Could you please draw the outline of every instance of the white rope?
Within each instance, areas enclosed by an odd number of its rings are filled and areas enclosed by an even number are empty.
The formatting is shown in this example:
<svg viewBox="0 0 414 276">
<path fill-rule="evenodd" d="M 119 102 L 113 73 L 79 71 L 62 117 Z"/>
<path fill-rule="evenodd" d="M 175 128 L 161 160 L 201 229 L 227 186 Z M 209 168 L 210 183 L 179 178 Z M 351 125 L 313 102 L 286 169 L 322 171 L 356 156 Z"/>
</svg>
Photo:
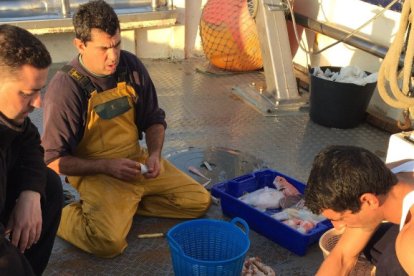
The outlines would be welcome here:
<svg viewBox="0 0 414 276">
<path fill-rule="evenodd" d="M 411 28 L 408 34 L 408 27 L 412 22 L 412 7 L 414 7 L 414 0 L 405 0 L 401 13 L 399 29 L 394 40 L 389 49 L 380 67 L 378 78 L 378 90 L 380 95 L 387 104 L 393 107 L 407 110 L 414 105 L 414 98 L 408 96 L 410 86 L 411 72 L 413 63 L 414 47 L 414 28 Z M 401 71 L 398 70 L 399 60 L 403 50 L 406 35 L 410 36 L 407 43 L 404 61 L 404 65 Z M 400 89 L 398 80 L 402 80 L 402 88 Z M 391 91 L 387 91 L 389 87 Z"/>
</svg>

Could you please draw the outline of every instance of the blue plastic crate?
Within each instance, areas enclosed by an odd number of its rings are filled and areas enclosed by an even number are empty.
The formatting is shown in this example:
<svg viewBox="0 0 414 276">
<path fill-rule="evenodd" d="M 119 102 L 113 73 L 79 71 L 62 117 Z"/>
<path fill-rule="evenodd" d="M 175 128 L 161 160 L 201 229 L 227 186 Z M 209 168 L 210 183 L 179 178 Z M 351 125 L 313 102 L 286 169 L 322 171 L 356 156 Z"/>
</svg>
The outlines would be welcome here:
<svg viewBox="0 0 414 276">
<path fill-rule="evenodd" d="M 298 231 L 271 217 L 271 214 L 260 211 L 237 199 L 247 192 L 249 193 L 262 188 L 266 186 L 274 188 L 273 181 L 277 175 L 284 177 L 287 181 L 293 185 L 303 194 L 305 188 L 304 184 L 290 177 L 273 170 L 266 169 L 239 177 L 226 182 L 216 184 L 212 189 L 212 195 L 220 199 L 222 210 L 224 214 L 230 217 L 240 217 L 247 221 L 250 228 L 298 255 L 302 256 L 306 254 L 307 248 L 318 241 L 322 234 L 332 227 L 332 225 L 329 220 L 325 220 L 317 224 L 315 228 L 305 234 Z"/>
</svg>

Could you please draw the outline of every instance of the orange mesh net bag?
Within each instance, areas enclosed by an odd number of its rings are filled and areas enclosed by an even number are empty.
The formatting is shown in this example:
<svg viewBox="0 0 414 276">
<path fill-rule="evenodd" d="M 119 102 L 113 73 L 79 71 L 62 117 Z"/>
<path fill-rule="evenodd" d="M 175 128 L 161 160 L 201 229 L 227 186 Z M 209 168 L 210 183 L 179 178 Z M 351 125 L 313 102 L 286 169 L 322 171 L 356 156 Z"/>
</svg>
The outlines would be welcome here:
<svg viewBox="0 0 414 276">
<path fill-rule="evenodd" d="M 200 33 L 203 49 L 206 56 L 210 63 L 219 68 L 234 71 L 247 71 L 261 69 L 263 65 L 256 25 L 253 17 L 248 7 L 248 1 L 251 8 L 251 0 L 209 0 L 204 7 L 202 13 L 200 23 Z"/>
</svg>

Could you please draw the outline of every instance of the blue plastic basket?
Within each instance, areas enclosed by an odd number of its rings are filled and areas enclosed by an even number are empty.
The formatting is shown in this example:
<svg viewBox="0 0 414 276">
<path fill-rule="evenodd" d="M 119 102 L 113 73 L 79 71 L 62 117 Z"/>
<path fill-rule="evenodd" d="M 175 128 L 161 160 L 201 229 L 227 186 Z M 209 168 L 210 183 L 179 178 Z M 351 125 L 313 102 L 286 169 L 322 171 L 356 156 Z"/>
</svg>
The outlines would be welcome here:
<svg viewBox="0 0 414 276">
<path fill-rule="evenodd" d="M 192 275 L 234 275 L 240 276 L 245 256 L 250 244 L 248 236 L 249 232 L 249 227 L 243 219 L 239 218 L 235 218 L 230 222 L 208 219 L 201 219 L 193 220 L 181 223 L 175 226 L 168 231 L 167 236 L 170 248 L 172 261 L 175 275 L 183 275 L 187 276 Z M 239 223 L 244 227 L 244 231 L 235 224 Z"/>
</svg>

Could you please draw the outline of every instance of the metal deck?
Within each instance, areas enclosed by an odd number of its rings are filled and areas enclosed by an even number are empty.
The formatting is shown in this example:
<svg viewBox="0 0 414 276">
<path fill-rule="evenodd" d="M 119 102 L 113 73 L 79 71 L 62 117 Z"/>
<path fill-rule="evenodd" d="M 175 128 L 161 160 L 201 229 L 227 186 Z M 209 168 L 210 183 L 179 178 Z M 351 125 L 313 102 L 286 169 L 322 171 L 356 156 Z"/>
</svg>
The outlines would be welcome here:
<svg viewBox="0 0 414 276">
<path fill-rule="evenodd" d="M 345 144 L 361 146 L 371 150 L 385 160 L 390 134 L 367 124 L 362 124 L 357 128 L 345 130 L 324 127 L 311 122 L 307 112 L 293 112 L 287 115 L 267 117 L 263 115 L 233 93 L 232 87 L 253 82 L 257 83 L 264 82 L 264 76 L 262 72 L 216 75 L 203 73 L 195 69 L 205 64 L 205 59 L 192 59 L 183 61 L 159 60 L 144 60 L 156 86 L 161 107 L 166 110 L 168 126 L 163 155 L 170 155 L 175 152 L 191 148 L 204 149 L 219 147 L 236 150 L 263 161 L 267 166 L 306 183 L 312 161 L 316 153 L 325 146 L 333 144 Z M 88 254 L 57 238 L 48 267 L 44 275 L 174 275 L 167 242 L 165 238 L 138 239 L 137 235 L 143 233 L 165 232 L 181 220 L 137 217 L 128 237 L 129 245 L 123 254 L 113 259 L 101 259 Z M 278 275 L 314 275 L 322 259 L 322 253 L 317 244 L 312 245 L 304 257 L 297 256 L 251 230 L 250 234 L 251 246 L 246 256 L 258 256 L 275 270 Z M 219 205 L 213 205 L 205 217 L 209 218 L 230 220 L 222 214 Z M 41 130 L 41 111 L 37 111 L 30 116 Z"/>
</svg>

